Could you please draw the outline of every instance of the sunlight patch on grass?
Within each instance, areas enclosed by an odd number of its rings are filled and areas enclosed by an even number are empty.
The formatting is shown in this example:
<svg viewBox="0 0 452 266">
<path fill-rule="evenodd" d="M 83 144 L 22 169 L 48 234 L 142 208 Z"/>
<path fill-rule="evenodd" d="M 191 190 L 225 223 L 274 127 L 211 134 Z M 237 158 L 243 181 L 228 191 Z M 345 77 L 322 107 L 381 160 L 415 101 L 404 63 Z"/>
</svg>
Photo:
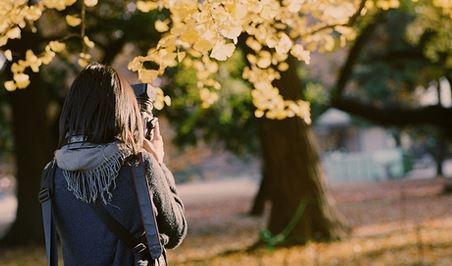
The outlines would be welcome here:
<svg viewBox="0 0 452 266">
<path fill-rule="evenodd" d="M 422 224 L 395 229 L 393 224 L 375 226 L 372 234 L 361 235 L 357 234 L 350 238 L 342 241 L 327 243 L 310 243 L 304 246 L 300 246 L 271 250 L 264 248 L 249 252 L 243 251 L 233 251 L 225 255 L 207 256 L 201 259 L 182 261 L 174 265 L 195 266 L 210 265 L 214 266 L 231 265 L 263 266 L 270 265 L 368 265 L 420 265 L 449 265 L 452 252 L 452 216 L 445 219 L 428 221 Z"/>
</svg>

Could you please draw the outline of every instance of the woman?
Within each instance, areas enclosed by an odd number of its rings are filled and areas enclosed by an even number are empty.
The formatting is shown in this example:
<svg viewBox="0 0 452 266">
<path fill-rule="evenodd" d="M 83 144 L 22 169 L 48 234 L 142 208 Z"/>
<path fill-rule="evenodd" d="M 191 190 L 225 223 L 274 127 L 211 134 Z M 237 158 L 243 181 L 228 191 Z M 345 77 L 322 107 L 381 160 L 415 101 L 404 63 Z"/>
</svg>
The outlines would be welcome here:
<svg viewBox="0 0 452 266">
<path fill-rule="evenodd" d="M 57 229 L 62 244 L 64 264 L 68 266 L 97 265 L 115 265 L 120 266 L 142 264 L 147 264 L 127 247 L 98 217 L 90 204 L 100 202 L 116 220 L 137 238 L 144 231 L 131 175 L 131 167 L 130 159 L 141 153 L 145 168 L 146 176 L 152 195 L 161 240 L 166 248 L 174 248 L 179 245 L 185 236 L 187 228 L 182 201 L 177 195 L 173 176 L 163 162 L 163 144 L 157 123 L 152 141 L 144 139 L 143 124 L 138 105 L 131 87 L 113 68 L 97 64 L 92 64 L 85 68 L 75 79 L 65 100 L 60 119 L 60 147 L 55 153 L 57 167 L 55 173 L 55 192 L 54 197 Z"/>
</svg>

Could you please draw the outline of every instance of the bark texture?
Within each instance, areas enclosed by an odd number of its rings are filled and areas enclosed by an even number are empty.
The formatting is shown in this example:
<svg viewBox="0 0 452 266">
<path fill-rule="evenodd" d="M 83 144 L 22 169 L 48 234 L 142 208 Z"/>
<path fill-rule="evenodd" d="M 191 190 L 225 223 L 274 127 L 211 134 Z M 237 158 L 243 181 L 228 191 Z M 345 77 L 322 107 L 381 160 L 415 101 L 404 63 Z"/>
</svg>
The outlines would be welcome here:
<svg viewBox="0 0 452 266">
<path fill-rule="evenodd" d="M 14 150 L 16 165 L 16 192 L 18 204 L 16 219 L 6 234 L 1 241 L 1 245 L 21 245 L 41 241 L 43 238 L 40 206 L 37 197 L 40 186 L 41 172 L 45 164 L 49 161 L 51 153 L 50 131 L 47 114 L 48 100 L 47 91 L 42 87 L 42 83 L 39 74 L 31 74 L 30 77 L 31 84 L 25 89 L 20 89 L 8 94 L 8 100 L 12 110 L 14 145 Z M 24 32 L 22 39 L 15 41 L 12 45 L 16 54 L 25 55 L 26 48 L 31 43 L 37 43 L 36 37 L 29 33 Z"/>
<path fill-rule="evenodd" d="M 321 167 L 317 148 L 312 130 L 302 119 L 297 117 L 280 120 L 260 119 L 261 140 L 265 173 L 268 179 L 264 183 L 268 185 L 269 198 L 271 202 L 271 210 L 268 225 L 270 232 L 274 234 L 280 233 L 292 220 L 300 204 L 306 204 L 305 209 L 293 229 L 289 234 L 285 244 L 301 244 L 311 240 L 322 241 L 339 239 L 347 235 L 349 231 L 342 216 L 337 211 L 324 183 L 324 177 Z M 285 99 L 300 99 L 302 92 L 302 84 L 296 72 L 297 68 L 294 60 L 289 60 L 290 67 L 275 84 L 280 90 Z"/>
<path fill-rule="evenodd" d="M 36 74 L 31 81 L 31 85 L 25 90 L 19 90 L 9 95 L 10 104 L 12 108 L 14 144 L 16 164 L 16 177 L 17 185 L 16 189 L 18 204 L 16 219 L 8 233 L 2 241 L 3 243 L 12 244 L 25 244 L 31 242 L 41 241 L 43 236 L 41 218 L 40 207 L 37 197 L 40 185 L 41 172 L 45 164 L 49 161 L 51 152 L 49 136 L 51 135 L 47 122 L 46 112 L 47 102 L 45 91 L 40 86 L 39 78 Z"/>
</svg>

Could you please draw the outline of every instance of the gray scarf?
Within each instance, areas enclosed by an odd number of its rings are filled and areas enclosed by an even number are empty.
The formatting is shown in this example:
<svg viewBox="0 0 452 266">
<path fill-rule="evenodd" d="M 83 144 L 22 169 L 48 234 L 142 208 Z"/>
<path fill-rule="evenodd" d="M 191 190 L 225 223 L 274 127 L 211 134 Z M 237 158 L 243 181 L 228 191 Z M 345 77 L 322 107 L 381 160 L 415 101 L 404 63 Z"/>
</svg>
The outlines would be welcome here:
<svg viewBox="0 0 452 266">
<path fill-rule="evenodd" d="M 61 170 L 68 186 L 68 190 L 72 191 L 76 198 L 88 203 L 93 202 L 100 196 L 102 200 L 105 204 L 111 200 L 112 196 L 111 192 L 116 186 L 115 181 L 125 158 L 131 155 L 131 151 L 125 147 L 125 145 L 119 142 L 114 142 L 100 145 L 84 142 L 72 137 L 71 142 L 55 152 L 56 163 Z"/>
</svg>

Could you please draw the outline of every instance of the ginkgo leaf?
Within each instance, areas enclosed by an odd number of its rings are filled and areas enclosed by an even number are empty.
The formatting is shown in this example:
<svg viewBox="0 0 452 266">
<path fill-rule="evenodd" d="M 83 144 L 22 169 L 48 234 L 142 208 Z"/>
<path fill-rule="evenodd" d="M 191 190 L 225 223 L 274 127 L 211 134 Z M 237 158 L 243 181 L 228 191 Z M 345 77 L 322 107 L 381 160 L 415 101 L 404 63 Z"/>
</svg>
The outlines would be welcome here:
<svg viewBox="0 0 452 266">
<path fill-rule="evenodd" d="M 5 83 L 4 81 L 4 86 L 7 91 L 12 91 L 16 90 L 16 83 L 15 85 L 14 81 L 6 81 Z"/>
<path fill-rule="evenodd" d="M 203 52 L 210 50 L 212 47 L 212 43 L 208 41 L 203 39 L 199 39 L 194 45 L 193 48 L 198 51 Z"/>
<path fill-rule="evenodd" d="M 34 73 L 35 71 L 35 73 L 39 71 L 39 68 L 42 63 L 40 59 L 34 54 L 32 50 L 27 50 L 26 53 L 26 59 L 27 65 L 31 68 Z"/>
<path fill-rule="evenodd" d="M 81 24 L 81 19 L 73 15 L 67 15 L 65 18 L 68 25 L 72 27 L 75 27 Z"/>
<path fill-rule="evenodd" d="M 10 39 L 14 39 L 21 38 L 21 32 L 19 27 L 15 27 L 11 29 L 6 33 L 6 36 Z"/>
<path fill-rule="evenodd" d="M 285 62 L 283 62 L 278 65 L 278 70 L 283 72 L 287 70 L 289 67 L 289 65 Z"/>
<path fill-rule="evenodd" d="M 86 67 L 89 63 L 88 61 L 82 58 L 79 58 L 77 62 L 79 66 L 84 67 Z"/>
<path fill-rule="evenodd" d="M 225 37 L 233 40 L 237 40 L 238 36 L 240 35 L 242 31 L 242 27 L 239 25 L 227 25 L 227 26 L 222 28 L 220 31 L 221 34 Z"/>
<path fill-rule="evenodd" d="M 136 5 L 137 9 L 141 11 L 142 12 L 146 13 L 157 8 L 158 8 L 158 4 L 156 2 L 148 1 L 137 1 Z"/>
<path fill-rule="evenodd" d="M 213 48 L 211 52 L 210 57 L 214 58 L 220 61 L 225 61 L 227 58 L 231 57 L 235 49 L 235 45 L 231 43 L 226 43 L 223 41 L 217 41 Z"/>
<path fill-rule="evenodd" d="M 288 0 L 284 1 L 286 2 L 288 9 L 290 12 L 297 13 L 301 8 L 304 3 L 304 0 Z"/>
<path fill-rule="evenodd" d="M 26 88 L 30 83 L 29 77 L 28 75 L 23 73 L 18 73 L 20 74 L 15 74 L 13 77 L 16 85 L 18 89 Z"/>
<path fill-rule="evenodd" d="M 50 63 L 53 59 L 55 55 L 56 54 L 52 51 L 48 50 L 46 50 L 46 52 L 40 57 L 42 64 L 46 65 Z"/>
<path fill-rule="evenodd" d="M 84 4 L 89 7 L 93 7 L 97 5 L 98 1 L 99 0 L 84 0 Z"/>
<path fill-rule="evenodd" d="M 5 57 L 8 61 L 12 61 L 12 54 L 11 50 L 7 49 L 9 50 L 4 51 L 4 55 Z"/>
<path fill-rule="evenodd" d="M 182 31 L 181 37 L 180 37 L 182 41 L 189 43 L 194 43 L 198 41 L 200 37 L 199 36 L 198 32 L 194 29 L 189 29 L 183 32 Z M 200 41 L 203 40 L 202 38 Z M 211 48 L 211 45 L 210 46 Z"/>
<path fill-rule="evenodd" d="M 159 32 L 165 32 L 169 30 L 168 24 L 169 22 L 169 20 L 162 21 L 160 20 L 156 20 L 154 24 L 155 29 Z"/>
<path fill-rule="evenodd" d="M 298 60 L 303 61 L 307 64 L 311 63 L 310 62 L 310 52 L 304 49 L 302 45 L 298 44 L 297 44 L 293 46 L 291 50 L 291 54 L 298 59 Z"/>
<path fill-rule="evenodd" d="M 258 41 L 251 37 L 248 37 L 246 41 L 247 46 L 249 47 L 255 51 L 256 51 L 256 52 L 261 50 L 262 48 L 262 46 Z"/>
<path fill-rule="evenodd" d="M 140 69 L 138 72 L 139 79 L 144 83 L 152 83 L 157 77 L 159 72 L 156 70 Z"/>
<path fill-rule="evenodd" d="M 177 58 L 178 62 L 182 62 L 186 56 L 186 52 L 182 52 L 178 51 L 177 54 Z"/>
<path fill-rule="evenodd" d="M 256 118 L 259 118 L 263 117 L 264 113 L 262 110 L 255 110 L 254 114 Z"/>
<path fill-rule="evenodd" d="M 266 68 L 270 66 L 271 64 L 271 57 L 263 57 L 259 58 L 257 62 L 257 66 L 259 66 L 261 68 Z"/>
<path fill-rule="evenodd" d="M 83 40 L 86 46 L 90 48 L 94 48 L 95 45 L 94 42 L 91 41 L 88 36 L 84 36 Z"/>
<path fill-rule="evenodd" d="M 49 47 L 52 51 L 57 52 L 57 53 L 62 51 L 64 50 L 66 46 L 65 43 L 57 41 L 50 41 L 48 45 L 49 45 Z"/>
<path fill-rule="evenodd" d="M 167 94 L 164 98 L 164 101 L 167 106 L 171 106 L 171 99 Z"/>
<path fill-rule="evenodd" d="M 288 52 L 292 46 L 293 44 L 292 40 L 286 35 L 288 34 L 283 33 L 275 48 L 277 53 L 284 54 Z"/>
</svg>

